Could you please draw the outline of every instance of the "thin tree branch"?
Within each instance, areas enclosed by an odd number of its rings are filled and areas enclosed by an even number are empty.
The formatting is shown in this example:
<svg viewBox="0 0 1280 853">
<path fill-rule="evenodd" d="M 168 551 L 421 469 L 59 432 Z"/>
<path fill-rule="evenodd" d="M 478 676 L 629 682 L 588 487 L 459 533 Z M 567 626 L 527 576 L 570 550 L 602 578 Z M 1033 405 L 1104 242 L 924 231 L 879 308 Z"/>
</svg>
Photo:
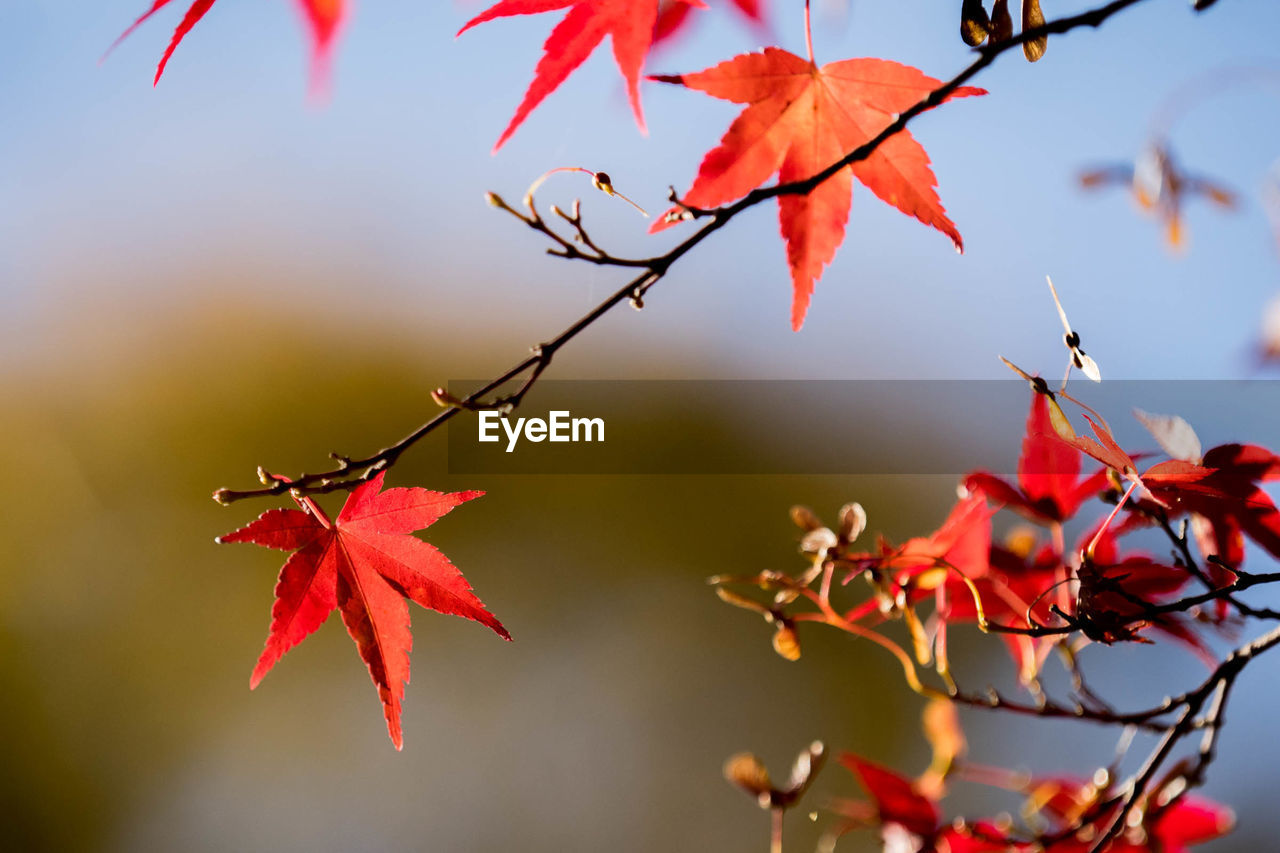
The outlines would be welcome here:
<svg viewBox="0 0 1280 853">
<path fill-rule="evenodd" d="M 1176 723 L 1170 728 L 1139 771 L 1126 787 L 1124 803 L 1092 846 L 1090 853 L 1101 853 L 1125 828 L 1130 814 L 1147 791 L 1156 773 L 1178 742 L 1196 728 L 1206 728 L 1206 733 L 1199 752 L 1198 762 L 1190 773 L 1183 774 L 1188 786 L 1202 783 L 1207 766 L 1215 754 L 1218 731 L 1221 727 L 1227 696 L 1235 680 L 1252 659 L 1280 643 L 1280 627 L 1276 627 L 1229 654 L 1201 686 L 1187 695 L 1181 704 L 1183 709 Z M 1197 723 L 1195 717 L 1210 697 L 1214 698 L 1207 716 Z"/>
<path fill-rule="evenodd" d="M 1078 27 L 1097 27 L 1114 15 L 1144 0 L 1114 0 L 1092 10 L 1051 21 L 996 44 L 978 48 L 978 59 L 901 114 L 878 135 L 806 180 L 758 188 L 733 204 L 711 210 L 686 208 L 692 218 L 708 218 L 709 222 L 665 254 L 644 260 L 613 258 L 584 241 L 586 252 L 553 232 L 534 211 L 533 222 L 490 193 L 489 202 L 513 213 L 556 242 L 551 254 L 603 265 L 636 267 L 645 270 L 551 340 L 537 346 L 531 354 L 398 441 L 366 457 L 358 459 L 335 455 L 340 464 L 330 470 L 304 474 L 291 479 L 259 469 L 263 488 L 242 490 L 219 489 L 212 495 L 219 503 L 228 504 L 248 498 L 280 495 L 284 493 L 317 494 L 349 489 L 392 467 L 404 452 L 457 415 L 459 411 L 518 404 L 557 351 L 617 305 L 628 300 L 638 302 L 645 292 L 668 272 L 673 264 L 745 210 L 778 196 L 806 194 L 851 164 L 865 160 L 890 138 L 904 130 L 915 117 L 939 104 L 1005 52 L 1042 36 L 1063 34 Z M 486 401 L 487 397 L 530 370 L 536 372 L 512 397 Z M 561 214 L 581 234 L 579 223 Z"/>
</svg>

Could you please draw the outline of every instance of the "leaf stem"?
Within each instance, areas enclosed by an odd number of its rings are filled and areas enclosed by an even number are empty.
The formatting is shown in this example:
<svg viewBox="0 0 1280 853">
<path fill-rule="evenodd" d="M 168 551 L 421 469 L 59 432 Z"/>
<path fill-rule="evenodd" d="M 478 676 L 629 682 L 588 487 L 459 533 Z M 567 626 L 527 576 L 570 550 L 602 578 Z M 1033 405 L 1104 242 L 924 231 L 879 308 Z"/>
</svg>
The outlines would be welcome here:
<svg viewBox="0 0 1280 853">
<path fill-rule="evenodd" d="M 804 11 L 804 21 L 807 56 L 811 65 L 815 64 L 811 27 L 811 12 L 810 8 L 811 4 L 810 0 L 805 0 Z"/>
</svg>

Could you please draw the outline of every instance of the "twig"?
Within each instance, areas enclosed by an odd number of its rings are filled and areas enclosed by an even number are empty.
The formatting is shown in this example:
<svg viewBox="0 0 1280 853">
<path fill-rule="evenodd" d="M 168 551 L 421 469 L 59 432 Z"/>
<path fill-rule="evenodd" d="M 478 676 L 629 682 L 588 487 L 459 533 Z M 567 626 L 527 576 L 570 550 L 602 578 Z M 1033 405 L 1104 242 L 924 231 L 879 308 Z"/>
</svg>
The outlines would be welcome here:
<svg viewBox="0 0 1280 853">
<path fill-rule="evenodd" d="M 1227 696 L 1236 678 L 1252 659 L 1280 643 L 1280 626 L 1234 651 L 1223 660 L 1207 680 L 1180 703 L 1183 709 L 1176 723 L 1168 729 L 1141 769 L 1127 785 L 1123 804 L 1091 848 L 1089 853 L 1101 853 L 1123 830 L 1133 809 L 1147 791 L 1156 773 L 1179 741 L 1196 728 L 1206 728 L 1206 734 L 1201 746 L 1198 763 L 1191 773 L 1185 774 L 1188 787 L 1203 782 L 1204 771 L 1214 754 Z M 1212 696 L 1214 700 L 1205 718 L 1197 722 L 1194 717 Z"/>
</svg>

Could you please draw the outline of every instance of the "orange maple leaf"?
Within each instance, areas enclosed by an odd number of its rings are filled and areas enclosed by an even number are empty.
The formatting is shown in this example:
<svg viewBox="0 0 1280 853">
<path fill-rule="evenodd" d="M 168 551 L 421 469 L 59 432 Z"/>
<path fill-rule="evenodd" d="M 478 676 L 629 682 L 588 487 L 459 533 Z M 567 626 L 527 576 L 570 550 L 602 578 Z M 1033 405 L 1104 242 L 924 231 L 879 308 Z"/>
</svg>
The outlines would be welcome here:
<svg viewBox="0 0 1280 853">
<path fill-rule="evenodd" d="M 783 184 L 807 179 L 878 135 L 902 113 L 942 84 L 914 68 L 887 60 L 864 58 L 819 65 L 779 48 L 767 48 L 760 52 L 744 54 L 694 74 L 654 76 L 650 79 L 686 86 L 725 100 L 747 105 L 715 148 L 706 154 L 691 189 L 681 198 L 686 205 L 710 209 L 743 196 L 776 174 Z M 794 288 L 792 325 L 797 331 L 804 322 L 814 285 L 844 239 L 854 176 L 885 202 L 950 236 L 959 252 L 964 246 L 954 223 L 948 218 L 935 189 L 937 182 L 924 149 L 905 129 L 887 139 L 870 156 L 843 169 L 805 195 L 780 195 L 780 222 Z M 650 231 L 660 230 L 684 219 L 678 206 L 657 222 Z M 947 98 L 987 94 L 983 89 L 961 86 Z"/>
</svg>

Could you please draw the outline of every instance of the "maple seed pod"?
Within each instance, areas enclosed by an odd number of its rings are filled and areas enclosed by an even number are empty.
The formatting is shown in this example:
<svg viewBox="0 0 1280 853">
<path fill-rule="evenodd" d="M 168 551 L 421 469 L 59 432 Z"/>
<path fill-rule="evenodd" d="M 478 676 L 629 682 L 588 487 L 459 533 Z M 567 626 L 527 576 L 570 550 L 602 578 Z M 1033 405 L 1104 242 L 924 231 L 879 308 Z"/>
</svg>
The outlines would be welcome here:
<svg viewBox="0 0 1280 853">
<path fill-rule="evenodd" d="M 987 39 L 990 22 L 981 0 L 964 0 L 962 8 L 961 33 L 962 38 L 967 45 L 975 47 L 983 43 Z"/>
<path fill-rule="evenodd" d="M 794 524 L 798 527 L 806 531 L 812 531 L 823 527 L 822 522 L 811 509 L 802 505 L 793 505 L 790 510 L 790 516 Z"/>
<path fill-rule="evenodd" d="M 723 768 L 723 774 L 727 780 L 741 788 L 767 807 L 770 799 L 772 784 L 766 767 L 754 754 L 747 752 L 732 755 L 726 762 Z"/>
<path fill-rule="evenodd" d="M 859 503 L 853 502 L 842 507 L 839 513 L 839 540 L 844 543 L 850 543 L 856 540 L 866 527 L 867 520 L 865 511 Z"/>
<path fill-rule="evenodd" d="M 1023 0 L 1022 7 L 1022 28 L 1024 32 L 1044 25 L 1045 19 L 1041 9 L 1039 0 Z M 1047 36 L 1041 36 L 1034 39 L 1029 40 L 1023 44 L 1024 57 L 1030 62 L 1035 62 L 1042 58 L 1047 48 Z"/>
<path fill-rule="evenodd" d="M 772 644 L 775 651 L 786 660 L 795 661 L 801 657 L 801 651 L 797 633 L 793 627 L 785 623 L 779 623 L 779 626 L 772 639 Z"/>
<path fill-rule="evenodd" d="M 803 553 L 812 554 L 824 554 L 830 549 L 836 547 L 839 543 L 837 536 L 830 529 L 823 527 L 809 532 L 801 539 L 800 549 Z"/>
<path fill-rule="evenodd" d="M 823 766 L 825 758 L 825 744 L 819 740 L 815 740 L 797 756 L 793 766 L 791 776 L 785 792 L 791 802 L 798 800 L 806 790 Z"/>
<path fill-rule="evenodd" d="M 1069 443 L 1075 441 L 1076 437 L 1075 431 L 1067 417 L 1056 400 L 1052 395 L 1047 395 L 1051 425 L 1058 437 Z"/>
</svg>

